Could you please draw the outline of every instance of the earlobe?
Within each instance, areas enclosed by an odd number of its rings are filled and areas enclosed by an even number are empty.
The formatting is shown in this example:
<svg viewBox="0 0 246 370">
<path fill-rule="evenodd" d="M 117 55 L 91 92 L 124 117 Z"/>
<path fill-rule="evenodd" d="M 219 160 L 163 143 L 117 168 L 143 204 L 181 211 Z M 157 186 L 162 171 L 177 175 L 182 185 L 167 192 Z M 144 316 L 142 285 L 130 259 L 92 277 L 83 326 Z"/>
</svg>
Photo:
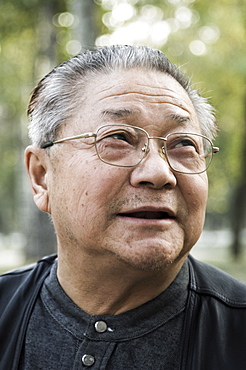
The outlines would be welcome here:
<svg viewBox="0 0 246 370">
<path fill-rule="evenodd" d="M 32 146 L 28 146 L 25 151 L 25 165 L 29 178 L 34 196 L 34 201 L 39 209 L 45 212 L 49 212 L 49 201 L 47 181 L 47 156 L 46 152 L 42 149 Z"/>
</svg>

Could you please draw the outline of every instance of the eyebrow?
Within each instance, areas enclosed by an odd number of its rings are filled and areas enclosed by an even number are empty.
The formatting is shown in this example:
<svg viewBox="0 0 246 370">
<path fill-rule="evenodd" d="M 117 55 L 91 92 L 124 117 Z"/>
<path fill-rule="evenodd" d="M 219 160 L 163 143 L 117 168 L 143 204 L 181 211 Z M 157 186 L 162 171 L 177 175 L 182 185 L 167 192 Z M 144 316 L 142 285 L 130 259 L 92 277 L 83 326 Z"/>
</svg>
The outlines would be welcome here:
<svg viewBox="0 0 246 370">
<path fill-rule="evenodd" d="M 190 120 L 191 122 L 190 117 L 177 114 L 173 113 L 171 113 L 167 115 L 166 118 L 175 122 L 178 124 L 183 124 L 188 122 L 189 124 Z"/>
<path fill-rule="evenodd" d="M 136 115 L 139 112 L 136 110 L 124 109 L 121 109 L 117 110 L 106 110 L 102 112 L 103 117 L 108 116 L 112 118 L 125 118 L 127 117 Z"/>
</svg>

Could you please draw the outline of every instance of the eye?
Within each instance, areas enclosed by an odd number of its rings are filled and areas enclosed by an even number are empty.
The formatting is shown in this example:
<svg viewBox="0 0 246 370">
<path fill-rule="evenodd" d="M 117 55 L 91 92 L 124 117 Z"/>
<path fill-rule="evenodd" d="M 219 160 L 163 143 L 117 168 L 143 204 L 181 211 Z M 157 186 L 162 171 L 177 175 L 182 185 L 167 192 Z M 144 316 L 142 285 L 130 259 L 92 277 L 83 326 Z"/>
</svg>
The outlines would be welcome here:
<svg viewBox="0 0 246 370">
<path fill-rule="evenodd" d="M 180 138 L 177 142 L 174 147 L 176 148 L 189 146 L 193 146 L 195 149 L 197 146 L 197 144 L 190 138 Z"/>
<path fill-rule="evenodd" d="M 109 134 L 105 137 L 107 137 L 115 139 L 124 141 L 129 142 L 129 135 L 130 137 L 129 133 L 125 132 L 116 132 L 118 133 Z"/>
<path fill-rule="evenodd" d="M 101 139 L 109 141 L 114 141 L 118 143 L 126 143 L 134 146 L 138 144 L 139 140 L 139 139 L 138 135 L 136 131 L 132 129 L 133 130 L 125 130 L 119 129 L 121 130 L 115 130 L 105 133 Z"/>
<path fill-rule="evenodd" d="M 186 135 L 182 136 L 176 136 L 175 134 L 169 136 L 167 142 L 167 149 L 170 150 L 179 150 L 177 149 L 184 150 L 195 150 L 197 153 L 199 150 L 199 144 L 196 139 L 195 137 L 187 136 Z"/>
</svg>

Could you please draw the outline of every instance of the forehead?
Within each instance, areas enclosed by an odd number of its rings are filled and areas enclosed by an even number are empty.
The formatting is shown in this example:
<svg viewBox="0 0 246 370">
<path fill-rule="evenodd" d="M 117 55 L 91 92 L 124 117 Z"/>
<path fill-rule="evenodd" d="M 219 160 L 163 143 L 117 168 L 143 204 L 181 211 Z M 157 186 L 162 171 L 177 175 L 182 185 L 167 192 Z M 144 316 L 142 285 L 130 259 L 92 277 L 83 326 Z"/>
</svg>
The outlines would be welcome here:
<svg viewBox="0 0 246 370">
<path fill-rule="evenodd" d="M 196 114 L 192 103 L 187 93 L 181 85 L 171 76 L 161 72 L 141 69 L 124 70 L 114 71 L 108 74 L 99 74 L 90 79 L 83 92 L 83 102 L 78 110 L 76 119 L 83 123 L 84 128 L 89 129 L 93 122 L 98 121 L 97 127 L 109 116 L 117 118 L 125 118 L 130 119 L 134 116 L 137 119 L 163 119 L 167 116 L 172 116 L 181 117 L 180 121 L 187 119 L 193 122 L 197 121 Z M 127 115 L 122 113 L 127 111 Z"/>
</svg>

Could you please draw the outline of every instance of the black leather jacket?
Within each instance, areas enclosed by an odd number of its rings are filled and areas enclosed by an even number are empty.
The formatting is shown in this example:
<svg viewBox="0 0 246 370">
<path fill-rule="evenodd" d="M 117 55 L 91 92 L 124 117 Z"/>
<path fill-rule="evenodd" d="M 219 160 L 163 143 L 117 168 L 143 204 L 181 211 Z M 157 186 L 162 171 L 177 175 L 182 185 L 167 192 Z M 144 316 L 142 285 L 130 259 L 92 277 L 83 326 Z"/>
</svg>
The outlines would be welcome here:
<svg viewBox="0 0 246 370">
<path fill-rule="evenodd" d="M 189 290 L 189 295 L 182 342 L 180 370 L 246 370 L 246 286 L 224 273 L 189 256 L 190 279 Z M 0 279 L 0 370 L 17 370 L 26 330 L 32 309 L 43 282 L 55 260 L 57 256 L 53 255 L 44 258 L 35 264 L 3 275 Z"/>
</svg>

